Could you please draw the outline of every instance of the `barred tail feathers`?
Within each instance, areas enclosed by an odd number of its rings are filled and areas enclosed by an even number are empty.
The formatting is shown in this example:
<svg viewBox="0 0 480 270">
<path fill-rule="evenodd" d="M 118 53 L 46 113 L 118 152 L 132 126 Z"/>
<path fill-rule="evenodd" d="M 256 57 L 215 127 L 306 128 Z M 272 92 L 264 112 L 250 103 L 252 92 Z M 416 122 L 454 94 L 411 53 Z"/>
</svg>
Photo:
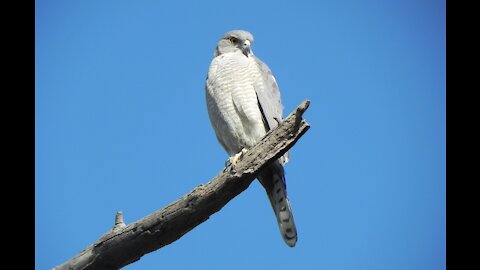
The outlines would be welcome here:
<svg viewBox="0 0 480 270">
<path fill-rule="evenodd" d="M 275 163 L 264 169 L 258 178 L 260 182 L 264 187 L 266 191 L 276 217 L 280 232 L 286 244 L 291 247 L 294 247 L 297 241 L 297 232 L 291 208 L 290 203 L 287 197 L 284 169 L 280 162 L 276 161 Z"/>
</svg>

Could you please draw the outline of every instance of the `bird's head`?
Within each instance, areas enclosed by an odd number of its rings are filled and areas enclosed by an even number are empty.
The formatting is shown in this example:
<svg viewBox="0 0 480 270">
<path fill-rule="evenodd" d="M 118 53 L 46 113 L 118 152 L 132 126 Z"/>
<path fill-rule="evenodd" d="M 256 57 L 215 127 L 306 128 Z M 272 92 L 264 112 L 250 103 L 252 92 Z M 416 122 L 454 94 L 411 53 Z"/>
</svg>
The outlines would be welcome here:
<svg viewBox="0 0 480 270">
<path fill-rule="evenodd" d="M 222 54 L 232 52 L 241 51 L 246 57 L 250 57 L 253 53 L 251 47 L 251 43 L 252 45 L 254 39 L 252 34 L 250 32 L 242 30 L 233 30 L 224 34 L 220 40 L 218 41 L 214 56 L 215 57 Z"/>
</svg>

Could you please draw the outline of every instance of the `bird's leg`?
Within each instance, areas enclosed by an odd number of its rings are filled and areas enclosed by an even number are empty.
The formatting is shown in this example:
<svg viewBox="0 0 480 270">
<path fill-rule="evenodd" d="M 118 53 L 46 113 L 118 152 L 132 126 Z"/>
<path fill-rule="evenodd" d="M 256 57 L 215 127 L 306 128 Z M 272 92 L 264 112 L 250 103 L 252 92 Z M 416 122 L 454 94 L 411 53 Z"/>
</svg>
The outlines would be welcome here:
<svg viewBox="0 0 480 270">
<path fill-rule="evenodd" d="M 235 165 L 240 159 L 243 156 L 244 152 L 245 154 L 248 150 L 244 148 L 242 150 L 233 156 L 228 158 L 226 162 L 226 165 L 230 164 Z"/>
<path fill-rule="evenodd" d="M 282 122 L 279 118 L 275 117 L 273 117 L 276 122 L 277 122 L 277 126 L 280 125 L 281 121 Z"/>
</svg>

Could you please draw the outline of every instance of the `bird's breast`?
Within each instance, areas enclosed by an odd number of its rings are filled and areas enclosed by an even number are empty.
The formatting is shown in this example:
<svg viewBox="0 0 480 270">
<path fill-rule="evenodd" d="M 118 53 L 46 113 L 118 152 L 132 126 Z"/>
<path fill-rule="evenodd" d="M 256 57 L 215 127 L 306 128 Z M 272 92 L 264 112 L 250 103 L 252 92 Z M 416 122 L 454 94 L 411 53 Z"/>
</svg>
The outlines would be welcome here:
<svg viewBox="0 0 480 270">
<path fill-rule="evenodd" d="M 252 60 L 240 54 L 230 53 L 218 56 L 212 62 L 209 69 L 207 80 L 207 105 L 211 121 L 217 135 L 222 144 L 227 146 L 227 152 L 237 152 L 243 148 L 253 145 L 257 140 L 263 136 L 265 132 L 254 86 L 256 80 L 259 75 L 256 71 L 257 66 Z"/>
</svg>

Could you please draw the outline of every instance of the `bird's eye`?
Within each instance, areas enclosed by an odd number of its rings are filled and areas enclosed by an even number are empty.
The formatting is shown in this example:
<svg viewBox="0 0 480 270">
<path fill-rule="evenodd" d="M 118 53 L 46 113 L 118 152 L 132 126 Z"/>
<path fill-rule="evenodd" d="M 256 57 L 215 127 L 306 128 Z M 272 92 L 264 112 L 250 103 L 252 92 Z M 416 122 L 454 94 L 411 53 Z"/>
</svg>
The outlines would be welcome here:
<svg viewBox="0 0 480 270">
<path fill-rule="evenodd" d="M 232 44 L 236 44 L 238 40 L 237 38 L 233 37 L 229 37 L 229 41 L 230 40 Z"/>
</svg>

